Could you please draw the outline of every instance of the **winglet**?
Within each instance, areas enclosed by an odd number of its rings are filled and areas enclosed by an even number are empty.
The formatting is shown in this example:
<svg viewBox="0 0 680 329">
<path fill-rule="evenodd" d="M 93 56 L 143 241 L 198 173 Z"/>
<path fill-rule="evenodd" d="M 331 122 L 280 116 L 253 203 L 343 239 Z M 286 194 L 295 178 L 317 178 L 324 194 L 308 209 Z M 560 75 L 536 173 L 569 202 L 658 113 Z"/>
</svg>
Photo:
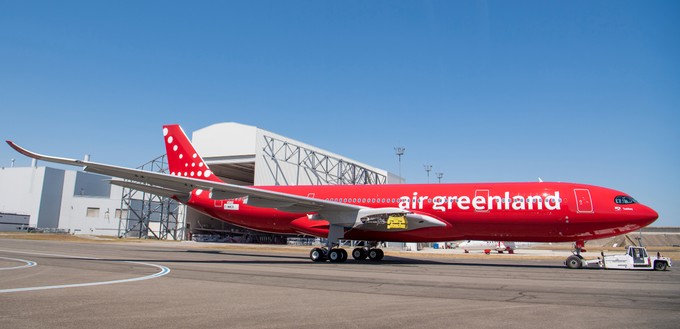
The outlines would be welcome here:
<svg viewBox="0 0 680 329">
<path fill-rule="evenodd" d="M 28 157 L 39 159 L 40 157 L 40 155 L 35 153 L 33 153 L 19 146 L 13 142 L 9 140 L 6 140 L 6 143 L 15 150 L 20 153 Z"/>
<path fill-rule="evenodd" d="M 7 144 L 15 150 L 20 153 L 28 157 L 33 158 L 39 160 L 45 160 L 51 162 L 59 163 L 69 165 L 81 166 L 85 166 L 88 164 L 81 160 L 72 159 L 57 157 L 48 156 L 32 152 L 25 149 L 16 144 L 10 140 L 6 140 Z"/>
</svg>

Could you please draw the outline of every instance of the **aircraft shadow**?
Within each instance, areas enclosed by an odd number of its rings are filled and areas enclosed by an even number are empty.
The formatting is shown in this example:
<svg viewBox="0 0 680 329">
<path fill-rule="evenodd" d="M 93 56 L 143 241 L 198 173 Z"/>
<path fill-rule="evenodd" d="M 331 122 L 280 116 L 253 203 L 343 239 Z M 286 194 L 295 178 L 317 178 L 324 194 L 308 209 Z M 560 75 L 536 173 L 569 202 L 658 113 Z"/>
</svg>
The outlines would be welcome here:
<svg viewBox="0 0 680 329">
<path fill-rule="evenodd" d="M 564 268 L 564 265 L 537 264 L 523 263 L 525 264 L 511 263 L 501 263 L 489 261 L 471 260 L 463 261 L 457 260 L 440 260 L 418 259 L 393 256 L 386 256 L 381 262 L 361 261 L 377 265 L 386 264 L 401 265 L 399 264 L 408 265 L 430 265 L 453 266 L 474 266 L 496 268 Z"/>
<path fill-rule="evenodd" d="M 200 254 L 245 257 L 249 259 L 235 259 L 218 259 L 202 260 L 162 258 L 154 259 L 90 259 L 92 260 L 117 262 L 130 261 L 187 264 L 269 264 L 273 265 L 296 264 L 306 264 L 312 266 L 328 266 L 332 265 L 345 266 L 355 266 L 360 263 L 363 266 L 415 266 L 419 265 L 452 266 L 472 266 L 490 268 L 527 268 L 546 269 L 567 268 L 563 265 L 520 263 L 502 263 L 489 261 L 473 260 L 469 260 L 461 261 L 457 259 L 440 260 L 410 258 L 394 256 L 386 256 L 382 261 L 360 260 L 355 260 L 350 257 L 346 262 L 342 263 L 321 262 L 315 263 L 305 256 L 281 255 L 274 253 L 270 254 L 235 252 L 212 250 L 138 250 L 141 252 L 153 252 L 191 254 Z"/>
<path fill-rule="evenodd" d="M 243 252 L 233 252 L 218 250 L 193 250 L 137 250 L 143 252 L 168 253 L 187 253 L 204 254 L 219 255 L 240 256 L 244 257 L 267 258 L 290 259 L 298 259 L 305 258 L 300 256 L 282 255 L 278 255 L 274 253 L 271 254 L 253 253 L 245 251 Z"/>
</svg>

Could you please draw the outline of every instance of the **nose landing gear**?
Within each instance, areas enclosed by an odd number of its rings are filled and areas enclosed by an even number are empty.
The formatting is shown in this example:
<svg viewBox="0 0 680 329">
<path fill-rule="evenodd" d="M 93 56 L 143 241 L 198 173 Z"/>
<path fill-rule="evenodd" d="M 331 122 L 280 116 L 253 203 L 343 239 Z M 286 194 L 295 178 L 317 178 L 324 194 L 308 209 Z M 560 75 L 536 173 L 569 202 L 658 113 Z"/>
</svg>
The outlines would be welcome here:
<svg viewBox="0 0 680 329">
<path fill-rule="evenodd" d="M 577 269 L 583 267 L 584 263 L 584 260 L 580 253 L 587 250 L 583 249 L 585 245 L 585 241 L 580 240 L 580 241 L 575 242 L 574 246 L 574 250 L 572 251 L 573 255 L 570 256 L 566 259 L 565 264 L 568 268 L 573 269 Z"/>
</svg>

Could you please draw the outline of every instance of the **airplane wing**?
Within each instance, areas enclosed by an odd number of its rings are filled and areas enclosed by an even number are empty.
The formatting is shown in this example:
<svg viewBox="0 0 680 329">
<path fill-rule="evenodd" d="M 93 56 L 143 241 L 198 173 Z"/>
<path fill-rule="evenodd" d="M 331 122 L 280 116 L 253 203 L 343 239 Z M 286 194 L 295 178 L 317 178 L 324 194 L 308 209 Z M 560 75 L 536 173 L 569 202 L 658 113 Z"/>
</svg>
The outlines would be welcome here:
<svg viewBox="0 0 680 329">
<path fill-rule="evenodd" d="M 225 199 L 241 197 L 246 197 L 248 205 L 257 207 L 272 208 L 287 212 L 307 214 L 310 220 L 327 220 L 329 224 L 350 228 L 361 228 L 377 231 L 399 231 L 438 226 L 446 226 L 445 222 L 427 215 L 417 214 L 398 208 L 372 208 L 318 199 L 220 182 L 203 180 L 104 164 L 94 162 L 43 155 L 26 150 L 11 141 L 6 142 L 18 152 L 24 155 L 36 159 L 56 163 L 83 167 L 84 171 L 115 177 L 131 181 L 112 181 L 113 184 L 145 191 L 163 196 L 174 197 L 181 201 L 186 201 L 194 189 L 201 189 L 209 191 L 212 199 Z M 392 217 L 392 229 L 386 226 Z M 405 223 L 399 222 L 402 217 Z"/>
</svg>

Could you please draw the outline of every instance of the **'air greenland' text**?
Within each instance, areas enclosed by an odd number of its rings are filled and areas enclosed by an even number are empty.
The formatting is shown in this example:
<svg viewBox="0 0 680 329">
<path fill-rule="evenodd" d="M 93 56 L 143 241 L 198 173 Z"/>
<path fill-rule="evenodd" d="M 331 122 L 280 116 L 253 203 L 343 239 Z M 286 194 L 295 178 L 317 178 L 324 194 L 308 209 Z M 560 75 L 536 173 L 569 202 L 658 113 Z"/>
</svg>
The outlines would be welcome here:
<svg viewBox="0 0 680 329">
<path fill-rule="evenodd" d="M 432 209 L 444 212 L 456 208 L 462 210 L 474 210 L 479 211 L 502 210 L 559 210 L 562 202 L 559 191 L 555 191 L 553 195 L 547 194 L 531 196 L 510 196 L 510 192 L 505 192 L 503 196 L 476 196 L 472 197 L 468 196 L 436 196 L 431 198 L 428 196 L 418 196 L 418 192 L 414 192 L 412 196 L 404 196 L 399 199 L 399 208 L 404 209 L 409 209 L 422 210 L 425 203 L 432 204 Z"/>
</svg>

